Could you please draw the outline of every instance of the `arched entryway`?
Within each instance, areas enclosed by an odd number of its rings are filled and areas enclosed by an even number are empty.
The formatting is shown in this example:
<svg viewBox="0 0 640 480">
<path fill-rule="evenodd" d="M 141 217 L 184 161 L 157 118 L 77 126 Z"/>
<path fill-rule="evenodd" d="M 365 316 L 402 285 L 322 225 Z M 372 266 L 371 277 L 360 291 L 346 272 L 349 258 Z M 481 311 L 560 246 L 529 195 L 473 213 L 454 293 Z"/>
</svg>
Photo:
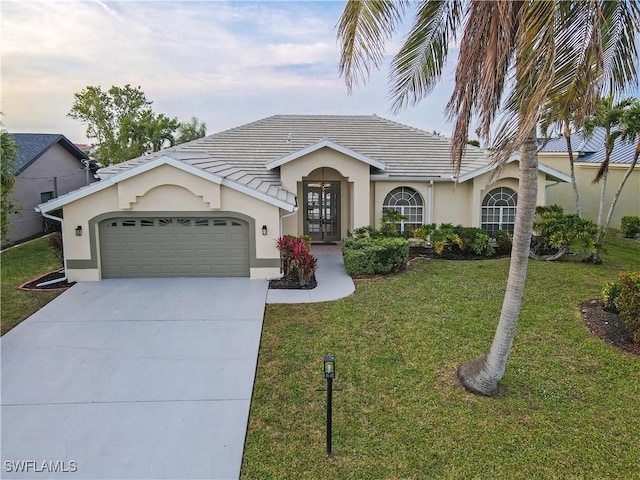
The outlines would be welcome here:
<svg viewBox="0 0 640 480">
<path fill-rule="evenodd" d="M 344 179 L 340 173 L 330 168 L 318 168 L 303 179 L 303 233 L 311 237 L 312 242 L 336 242 L 341 240 L 342 229 L 343 185 Z"/>
</svg>

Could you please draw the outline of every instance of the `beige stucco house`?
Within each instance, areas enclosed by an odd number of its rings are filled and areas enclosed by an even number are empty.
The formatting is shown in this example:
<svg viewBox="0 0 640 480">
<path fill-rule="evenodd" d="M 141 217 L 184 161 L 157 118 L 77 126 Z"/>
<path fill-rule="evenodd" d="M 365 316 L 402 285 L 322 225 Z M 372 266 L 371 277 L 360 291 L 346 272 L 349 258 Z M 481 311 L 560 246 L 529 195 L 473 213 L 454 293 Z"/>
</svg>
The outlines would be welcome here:
<svg viewBox="0 0 640 480">
<path fill-rule="evenodd" d="M 571 137 L 572 150 L 574 151 L 574 166 L 576 181 L 584 216 L 597 222 L 602 183 L 592 184 L 598 170 L 605 158 L 604 129 L 598 127 L 591 138 L 586 138 L 580 133 L 574 133 Z M 608 176 L 605 193 L 605 218 L 608 213 L 612 199 L 633 160 L 637 142 L 624 142 L 619 138 L 614 144 L 610 160 Z M 629 215 L 640 216 L 640 168 L 636 166 L 629 177 L 615 206 L 610 227 L 620 229 L 621 217 Z M 541 142 L 539 161 L 567 174 L 571 173 L 565 136 Z M 547 189 L 547 203 L 561 205 L 567 213 L 576 213 L 575 197 L 570 183 L 562 182 Z"/>
<path fill-rule="evenodd" d="M 262 279 L 280 272 L 280 262 L 275 240 L 282 234 L 310 235 L 314 242 L 337 242 L 359 227 L 379 224 L 384 207 L 396 209 L 408 218 L 401 226 L 448 222 L 485 228 L 490 233 L 500 228 L 512 230 L 517 206 L 518 162 L 515 158 L 497 174 L 483 149 L 468 147 L 459 177 L 455 177 L 449 158 L 448 139 L 376 116 L 300 116 L 276 115 L 146 156 L 99 170 L 100 182 L 38 206 L 44 215 L 62 218 L 67 272 L 71 281 L 130 276 L 246 276 Z M 546 204 L 547 186 L 568 181 L 567 175 L 540 164 L 538 184 L 538 204 Z"/>
</svg>

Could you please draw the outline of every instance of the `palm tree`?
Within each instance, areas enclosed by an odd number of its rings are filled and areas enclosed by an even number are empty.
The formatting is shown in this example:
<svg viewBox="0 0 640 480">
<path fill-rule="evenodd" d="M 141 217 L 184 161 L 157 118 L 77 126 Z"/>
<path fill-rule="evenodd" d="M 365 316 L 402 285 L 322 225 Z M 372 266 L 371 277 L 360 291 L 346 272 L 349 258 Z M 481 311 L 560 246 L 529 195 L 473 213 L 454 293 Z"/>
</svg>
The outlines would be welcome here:
<svg viewBox="0 0 640 480">
<path fill-rule="evenodd" d="M 392 61 L 390 74 L 392 109 L 397 112 L 409 105 L 415 105 L 430 92 L 439 80 L 451 46 L 461 36 L 454 90 L 447 107 L 449 117 L 455 120 L 451 147 L 452 161 L 459 172 L 471 119 L 478 118 L 482 142 L 493 147 L 496 161 L 502 163 L 519 148 L 520 154 L 519 200 L 507 288 L 495 337 L 487 354 L 458 366 L 457 374 L 462 384 L 471 391 L 486 395 L 495 395 L 504 372 L 514 337 L 525 283 L 531 235 L 536 203 L 537 169 L 536 128 L 543 110 L 548 108 L 550 99 L 564 94 L 588 66 L 593 78 L 590 88 L 597 92 L 603 86 L 615 92 L 623 90 L 627 84 L 637 83 L 635 36 L 640 29 L 640 7 L 637 2 L 577 1 L 530 1 L 516 2 L 464 0 L 439 1 L 427 0 L 418 4 L 413 25 L 404 43 Z M 393 35 L 407 10 L 408 1 L 348 1 L 338 25 L 338 37 L 341 43 L 340 70 L 350 91 L 354 85 L 367 80 L 372 70 L 380 67 L 384 59 L 384 46 Z M 491 139 L 494 123 L 502 116 L 495 138 Z"/>
<path fill-rule="evenodd" d="M 550 109 L 545 113 L 540 127 L 548 139 L 550 130 L 562 133 L 565 139 L 567 147 L 567 151 L 569 159 L 571 184 L 574 195 L 574 199 L 578 216 L 582 219 L 583 213 L 575 173 L 575 160 L 571 138 L 572 126 L 577 130 L 582 129 L 576 125 L 584 125 L 581 121 L 577 120 L 574 111 L 582 99 L 574 96 L 571 94 L 562 98 L 552 99 Z"/>
<path fill-rule="evenodd" d="M 205 136 L 207 127 L 206 128 L 206 123 L 199 121 L 197 117 L 191 117 L 190 121 L 181 123 L 178 129 L 178 135 L 176 141 L 177 144 L 188 142 Z"/>
<path fill-rule="evenodd" d="M 636 141 L 636 147 L 632 161 L 624 175 L 612 199 L 603 229 L 605 236 L 608 229 L 613 213 L 615 207 L 622 190 L 626 182 L 637 164 L 640 154 L 640 101 L 637 99 L 631 99 L 629 106 L 625 109 L 620 122 L 621 140 L 628 142 Z"/>
<path fill-rule="evenodd" d="M 589 259 L 597 264 L 602 263 L 598 251 L 606 236 L 606 229 L 604 222 L 605 200 L 610 160 L 616 141 L 622 134 L 620 127 L 626 108 L 631 104 L 632 99 L 626 98 L 615 104 L 614 95 L 609 95 L 600 99 L 593 115 L 586 120 L 584 127 L 585 136 L 588 137 L 592 136 L 597 126 L 604 129 L 604 135 L 605 157 L 592 183 L 601 183 L 601 189 L 597 221 L 598 231 L 596 242 L 596 249 Z"/>
</svg>

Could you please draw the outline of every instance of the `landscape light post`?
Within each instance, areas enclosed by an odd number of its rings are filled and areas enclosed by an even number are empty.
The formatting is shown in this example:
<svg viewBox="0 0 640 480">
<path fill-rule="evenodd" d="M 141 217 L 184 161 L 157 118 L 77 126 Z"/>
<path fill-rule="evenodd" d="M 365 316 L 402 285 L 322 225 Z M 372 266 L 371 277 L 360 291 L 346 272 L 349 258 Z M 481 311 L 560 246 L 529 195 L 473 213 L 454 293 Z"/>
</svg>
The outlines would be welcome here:
<svg viewBox="0 0 640 480">
<path fill-rule="evenodd" d="M 335 377 L 335 360 L 334 356 L 325 356 L 323 362 L 324 375 L 327 381 L 327 405 L 326 448 L 328 458 L 332 457 L 332 384 Z"/>
</svg>

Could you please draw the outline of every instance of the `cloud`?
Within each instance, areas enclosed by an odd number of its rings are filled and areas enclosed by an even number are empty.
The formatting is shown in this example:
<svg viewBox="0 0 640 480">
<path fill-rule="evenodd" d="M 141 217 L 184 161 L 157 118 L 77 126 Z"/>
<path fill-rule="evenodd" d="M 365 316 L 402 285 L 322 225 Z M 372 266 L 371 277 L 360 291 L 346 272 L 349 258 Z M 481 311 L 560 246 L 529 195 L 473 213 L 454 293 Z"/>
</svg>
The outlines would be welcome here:
<svg viewBox="0 0 640 480">
<path fill-rule="evenodd" d="M 348 97 L 344 83 L 338 76 L 339 49 L 336 42 L 335 27 L 343 6 L 343 2 L 302 2 L 122 1 L 24 1 L 2 0 L 2 106 L 8 129 L 63 133 L 78 141 L 84 141 L 84 126 L 65 117 L 73 102 L 73 95 L 88 85 L 139 85 L 153 102 L 155 110 L 183 120 L 195 115 L 208 124 L 210 132 L 276 113 L 386 113 L 389 104 L 386 94 L 386 71 L 375 74 L 368 85 Z"/>
</svg>

